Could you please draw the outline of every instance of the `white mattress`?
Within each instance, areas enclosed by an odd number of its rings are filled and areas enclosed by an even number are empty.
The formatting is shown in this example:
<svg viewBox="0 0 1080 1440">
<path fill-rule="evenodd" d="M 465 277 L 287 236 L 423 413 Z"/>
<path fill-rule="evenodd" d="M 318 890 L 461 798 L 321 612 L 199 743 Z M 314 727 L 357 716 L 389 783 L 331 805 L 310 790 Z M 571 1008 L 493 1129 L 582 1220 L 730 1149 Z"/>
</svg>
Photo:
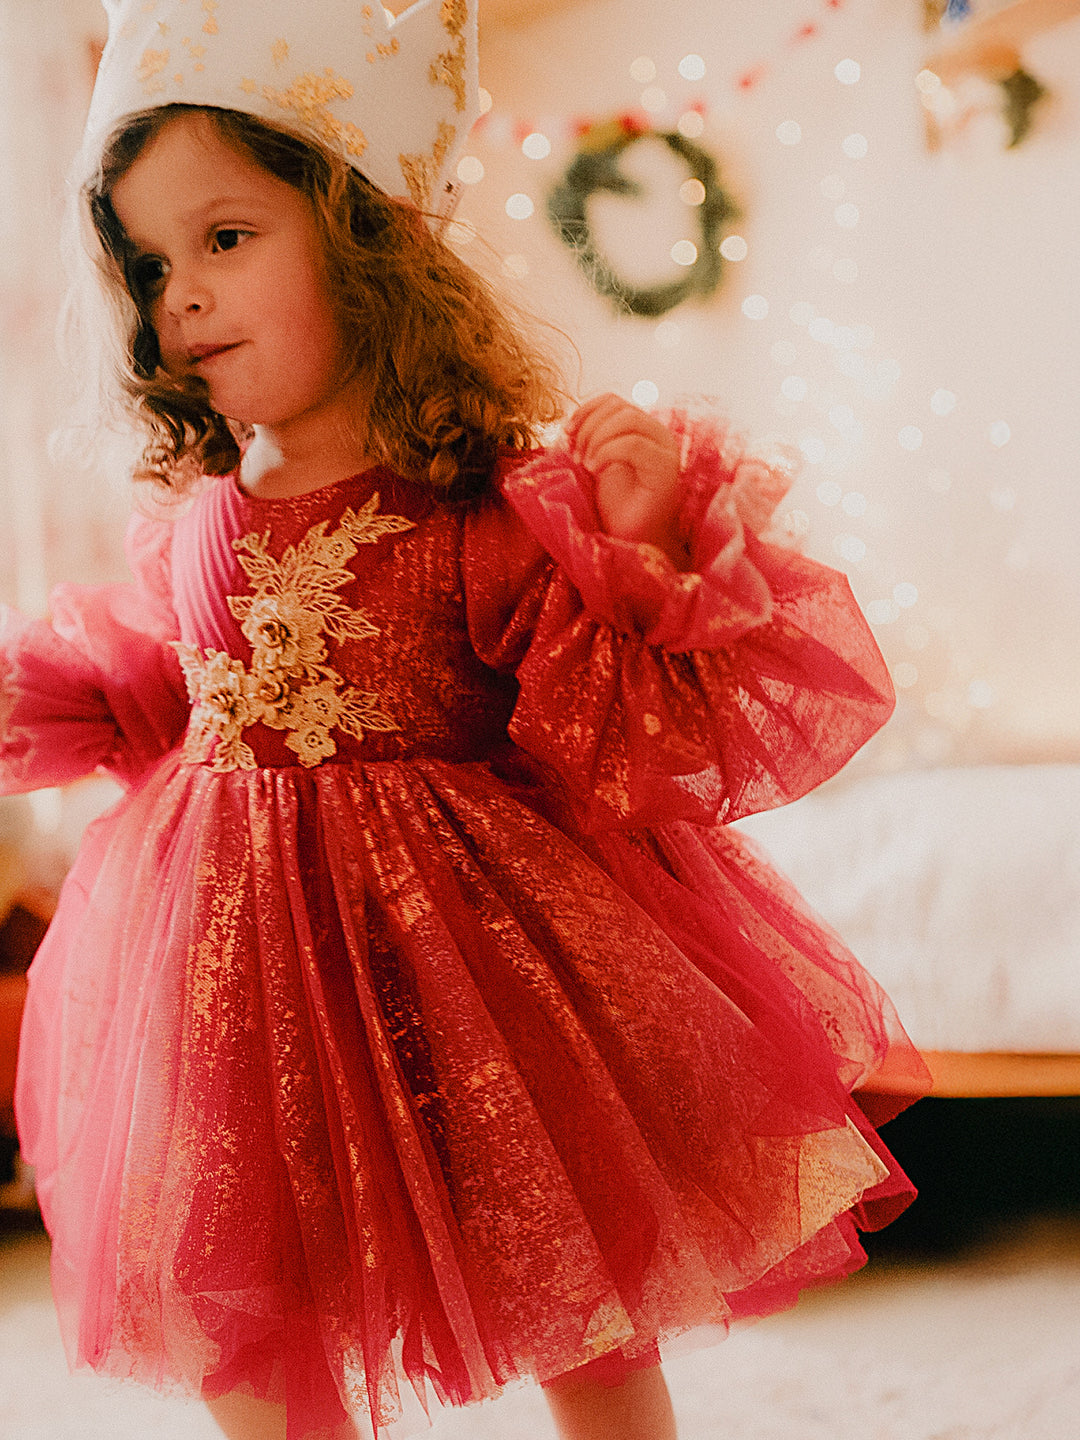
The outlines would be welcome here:
<svg viewBox="0 0 1080 1440">
<path fill-rule="evenodd" d="M 915 1044 L 926 1050 L 1080 1053 L 1080 764 L 961 768 L 896 774 L 827 788 L 785 808 L 739 822 L 739 828 L 756 839 L 891 995 Z"/>
</svg>

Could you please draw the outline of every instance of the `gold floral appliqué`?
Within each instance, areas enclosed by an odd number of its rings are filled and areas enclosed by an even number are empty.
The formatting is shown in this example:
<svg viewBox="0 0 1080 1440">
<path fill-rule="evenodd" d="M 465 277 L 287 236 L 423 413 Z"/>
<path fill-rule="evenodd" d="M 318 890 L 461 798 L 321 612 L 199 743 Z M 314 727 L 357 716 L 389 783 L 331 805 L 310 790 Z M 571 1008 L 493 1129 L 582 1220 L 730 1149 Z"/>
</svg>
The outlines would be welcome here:
<svg viewBox="0 0 1080 1440">
<path fill-rule="evenodd" d="M 377 493 L 356 512 L 346 508 L 335 530 L 327 534 L 328 520 L 313 527 L 277 561 L 268 552 L 269 532 L 243 536 L 232 542 L 254 594 L 228 597 L 228 605 L 253 649 L 250 665 L 223 652 L 175 644 L 194 706 L 184 750 L 185 760 L 208 761 L 216 772 L 256 768 L 255 755 L 242 736 L 255 723 L 290 732 L 285 742 L 308 768 L 337 753 L 330 731 L 336 728 L 361 740 L 367 731 L 395 731 L 399 726 L 380 708 L 379 695 L 349 686 L 327 662 L 326 637 L 339 643 L 372 638 L 381 633 L 362 609 L 346 606 L 337 591 L 357 578 L 346 566 L 362 545 L 413 527 L 405 517 L 379 514 Z"/>
</svg>

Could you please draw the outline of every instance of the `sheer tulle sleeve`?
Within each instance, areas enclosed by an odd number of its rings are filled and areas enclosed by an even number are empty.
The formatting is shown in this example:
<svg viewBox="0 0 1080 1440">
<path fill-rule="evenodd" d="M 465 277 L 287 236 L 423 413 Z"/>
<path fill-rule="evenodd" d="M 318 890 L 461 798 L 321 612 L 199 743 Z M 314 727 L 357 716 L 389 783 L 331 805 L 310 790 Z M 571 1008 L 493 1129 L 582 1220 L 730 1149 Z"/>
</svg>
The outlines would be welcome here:
<svg viewBox="0 0 1080 1440">
<path fill-rule="evenodd" d="M 692 571 L 681 574 L 656 547 L 617 540 L 599 531 L 589 477 L 558 449 L 510 468 L 500 487 L 511 510 L 493 504 L 475 518 L 465 546 L 465 580 L 473 644 L 486 663 L 514 670 L 521 688 L 509 730 L 515 742 L 561 773 L 590 828 L 629 827 L 669 820 L 725 821 L 791 801 L 837 771 L 892 712 L 893 694 L 888 672 L 844 576 L 767 537 L 766 525 L 790 482 L 790 464 L 748 456 L 715 420 L 675 415 L 668 420 L 683 444 L 680 522 L 692 555 Z"/>
<path fill-rule="evenodd" d="M 176 743 L 186 724 L 189 709 L 180 666 L 169 644 L 178 634 L 170 600 L 169 524 L 136 515 L 129 526 L 126 547 L 135 582 L 97 587 L 62 585 L 51 594 L 48 620 L 29 620 L 5 606 L 0 613 L 0 791 L 11 793 L 67 783 L 102 768 L 129 785 Z"/>
</svg>

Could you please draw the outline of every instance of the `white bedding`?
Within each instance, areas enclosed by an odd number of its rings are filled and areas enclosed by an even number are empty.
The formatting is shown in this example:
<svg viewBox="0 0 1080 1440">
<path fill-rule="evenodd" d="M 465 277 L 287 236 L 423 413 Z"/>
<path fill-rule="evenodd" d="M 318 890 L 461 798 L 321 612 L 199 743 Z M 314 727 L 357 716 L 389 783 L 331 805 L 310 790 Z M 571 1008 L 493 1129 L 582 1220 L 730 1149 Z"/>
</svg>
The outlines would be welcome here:
<svg viewBox="0 0 1080 1440">
<path fill-rule="evenodd" d="M 922 1049 L 969 1052 L 1080 1053 L 1080 764 L 961 768 L 897 774 L 831 786 L 786 808 L 739 822 L 739 828 L 756 839 L 891 995 L 914 1042 Z"/>
</svg>

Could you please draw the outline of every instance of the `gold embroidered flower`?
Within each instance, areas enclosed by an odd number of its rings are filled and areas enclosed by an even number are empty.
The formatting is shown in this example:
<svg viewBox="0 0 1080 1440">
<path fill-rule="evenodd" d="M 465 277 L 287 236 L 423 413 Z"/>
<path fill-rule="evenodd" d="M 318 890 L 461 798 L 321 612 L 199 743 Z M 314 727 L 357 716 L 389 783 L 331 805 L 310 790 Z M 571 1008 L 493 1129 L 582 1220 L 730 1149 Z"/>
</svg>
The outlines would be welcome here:
<svg viewBox="0 0 1080 1440">
<path fill-rule="evenodd" d="M 253 695 L 252 679 L 241 662 L 223 652 L 209 651 L 203 656 L 196 648 L 177 643 L 175 647 L 184 671 L 190 698 L 195 702 L 184 751 L 186 759 L 200 759 L 217 741 L 212 768 L 219 771 L 255 767 L 254 754 L 241 738 L 243 730 L 258 718 L 259 706 Z"/>
<path fill-rule="evenodd" d="M 297 753 L 301 764 L 308 767 L 315 765 L 336 753 L 336 744 L 330 737 L 328 729 L 316 725 L 307 729 L 294 732 L 286 738 L 286 745 Z"/>
<path fill-rule="evenodd" d="M 302 723 L 309 723 L 329 728 L 337 724 L 346 703 L 333 681 L 325 681 L 317 685 L 309 685 L 299 694 L 294 712 Z"/>
<path fill-rule="evenodd" d="M 396 722 L 380 707 L 378 694 L 346 686 L 343 677 L 327 664 L 326 637 L 339 643 L 373 638 L 381 633 L 362 609 L 345 605 L 337 591 L 357 579 L 346 563 L 358 553 L 358 546 L 413 527 L 404 517 L 379 514 L 377 493 L 358 512 L 346 508 L 331 534 L 326 520 L 311 528 L 296 546 L 289 546 L 279 560 L 268 554 L 269 534 L 245 536 L 233 542 L 241 565 L 253 587 L 254 595 L 228 597 L 228 604 L 253 652 L 249 666 L 225 653 L 176 644 L 194 705 L 185 748 L 185 759 L 211 761 L 216 772 L 256 766 L 255 754 L 242 738 L 243 730 L 257 723 L 289 732 L 285 742 L 305 766 L 314 766 L 337 752 L 330 730 L 337 728 L 361 741 L 367 731 L 396 731 Z"/>
<path fill-rule="evenodd" d="M 254 684 L 253 698 L 262 711 L 269 710 L 276 713 L 289 704 L 292 693 L 287 679 L 270 673 L 253 675 Z M 260 718 L 265 721 L 266 716 L 260 712 Z"/>
<path fill-rule="evenodd" d="M 249 678 L 241 661 L 233 659 L 225 652 L 210 651 L 199 675 L 196 697 L 203 712 L 205 725 L 216 733 L 226 735 L 236 728 L 241 728 L 251 722 L 251 710 Z"/>
<path fill-rule="evenodd" d="M 257 597 L 241 627 L 242 632 L 253 648 L 253 666 L 258 670 L 278 671 L 290 675 L 301 675 L 320 665 L 325 657 L 321 617 L 316 611 L 303 608 L 291 595 Z"/>
</svg>

